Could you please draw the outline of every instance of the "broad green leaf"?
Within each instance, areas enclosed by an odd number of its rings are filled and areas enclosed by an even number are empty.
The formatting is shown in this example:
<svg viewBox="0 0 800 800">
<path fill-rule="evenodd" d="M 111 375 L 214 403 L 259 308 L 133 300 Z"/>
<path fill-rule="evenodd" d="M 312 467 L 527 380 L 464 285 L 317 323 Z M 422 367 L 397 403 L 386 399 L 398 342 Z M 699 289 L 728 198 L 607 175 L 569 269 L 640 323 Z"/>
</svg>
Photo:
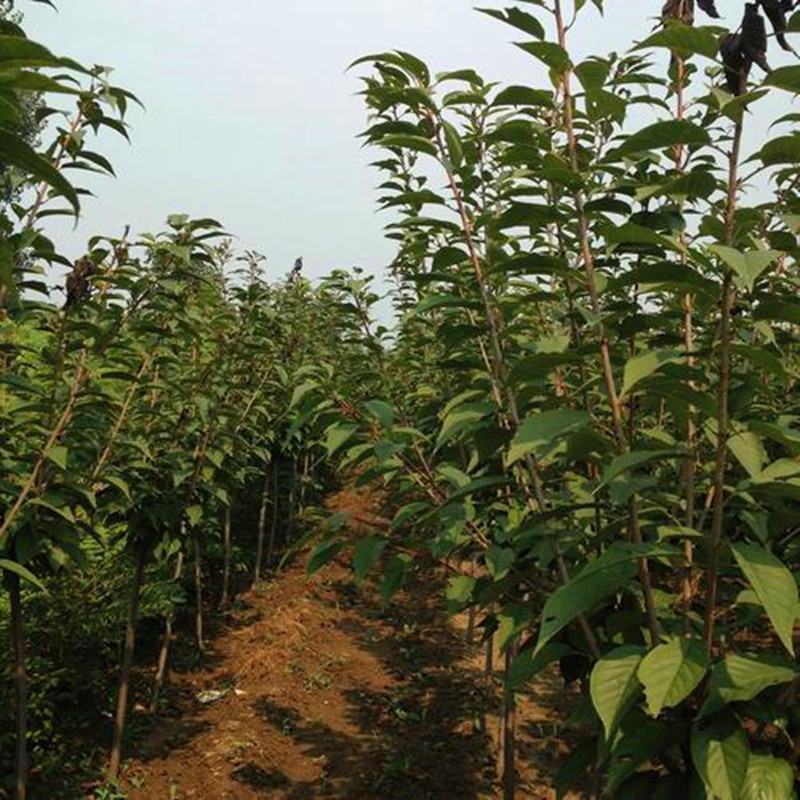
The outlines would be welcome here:
<svg viewBox="0 0 800 800">
<path fill-rule="evenodd" d="M 410 150 L 416 152 L 420 152 L 434 157 L 438 157 L 438 151 L 434 142 L 421 136 L 404 134 L 390 134 L 380 139 L 378 143 L 382 147 Z"/>
<path fill-rule="evenodd" d="M 342 542 L 335 540 L 329 539 L 317 545 L 312 553 L 307 566 L 307 574 L 312 575 L 329 563 L 340 553 L 344 546 Z"/>
<path fill-rule="evenodd" d="M 669 120 L 652 124 L 628 136 L 620 146 L 613 151 L 613 156 L 620 157 L 650 150 L 661 149 L 681 144 L 688 145 L 703 145 L 711 142 L 707 131 L 702 127 L 685 120 Z"/>
<path fill-rule="evenodd" d="M 695 689 L 706 673 L 708 665 L 705 645 L 701 642 L 693 639 L 673 638 L 669 642 L 659 645 L 646 655 L 639 668 L 638 677 L 644 687 L 648 712 L 654 717 L 659 715 L 664 708 L 670 708 L 679 704 Z"/>
<path fill-rule="evenodd" d="M 193 505 L 186 508 L 185 514 L 190 527 L 194 528 L 202 521 L 203 515 L 203 507 L 200 505 Z"/>
<path fill-rule="evenodd" d="M 726 265 L 734 272 L 737 285 L 752 292 L 756 281 L 763 272 L 781 255 L 779 251 L 771 250 L 755 250 L 744 253 L 734 248 L 722 245 L 712 245 L 709 250 L 719 256 Z"/>
<path fill-rule="evenodd" d="M 497 645 L 503 651 L 524 631 L 530 627 L 533 617 L 533 613 L 530 605 L 523 605 L 515 603 L 511 603 L 504 606 L 497 616 L 498 623 L 497 636 Z"/>
<path fill-rule="evenodd" d="M 353 565 L 357 581 L 363 581 L 366 576 L 380 558 L 384 550 L 388 543 L 386 539 L 374 536 L 370 536 L 358 542 L 354 550 L 353 561 Z"/>
<path fill-rule="evenodd" d="M 800 93 L 800 66 L 793 65 L 775 69 L 764 79 L 764 85 L 768 86 L 772 86 L 789 91 L 793 93 Z"/>
<path fill-rule="evenodd" d="M 571 62 L 568 54 L 562 47 L 552 42 L 541 41 L 539 42 L 516 43 L 520 48 L 532 55 L 548 67 L 557 73 L 562 74 L 571 68 Z"/>
<path fill-rule="evenodd" d="M 798 670 L 794 664 L 773 654 L 736 654 L 732 653 L 712 666 L 708 698 L 698 714 L 702 718 L 714 713 L 730 703 L 747 701 L 756 697 L 768 687 L 791 682 L 797 678 Z"/>
<path fill-rule="evenodd" d="M 50 449 L 47 453 L 47 459 L 63 470 L 67 470 L 68 452 L 68 448 L 64 446 L 57 446 L 50 447 Z"/>
<path fill-rule="evenodd" d="M 766 451 L 760 437 L 750 431 L 742 430 L 730 437 L 728 441 L 728 448 L 737 460 L 744 468 L 750 477 L 754 479 L 762 475 L 763 466 L 767 459 Z"/>
<path fill-rule="evenodd" d="M 794 789 L 795 782 L 794 769 L 786 760 L 764 755 L 751 754 L 740 800 L 793 800 L 796 796 Z"/>
<path fill-rule="evenodd" d="M 478 11 L 501 21 L 524 32 L 529 34 L 540 40 L 545 38 L 545 31 L 540 21 L 534 16 L 514 7 L 510 7 L 502 10 L 497 9 L 479 8 Z"/>
<path fill-rule="evenodd" d="M 629 359 L 625 366 L 622 392 L 622 396 L 627 395 L 636 384 L 654 373 L 665 364 L 679 362 L 685 358 L 685 354 L 678 350 L 671 349 L 652 350 Z"/>
<path fill-rule="evenodd" d="M 628 585 L 634 578 L 638 570 L 637 562 L 640 558 L 662 556 L 677 556 L 681 551 L 668 545 L 646 544 L 638 545 L 625 542 L 614 542 L 603 554 L 591 561 L 574 577 L 566 584 L 558 588 L 547 600 L 543 609 L 540 631 L 536 649 L 537 652 L 578 616 L 589 611 L 595 606 Z"/>
<path fill-rule="evenodd" d="M 701 723 L 693 728 L 691 742 L 692 759 L 696 769 L 709 791 L 720 800 L 741 800 L 748 768 L 750 753 L 748 740 L 737 719 L 732 714 L 724 713 L 706 724 Z"/>
<path fill-rule="evenodd" d="M 366 403 L 366 407 L 370 414 L 378 420 L 382 427 L 389 428 L 394 424 L 394 409 L 390 404 L 384 401 L 375 399 Z"/>
<path fill-rule="evenodd" d="M 335 424 L 327 429 L 325 446 L 329 457 L 333 455 L 350 440 L 357 430 L 357 426 L 353 424 Z"/>
<path fill-rule="evenodd" d="M 42 157 L 24 141 L 14 134 L 0 128 L 0 155 L 4 163 L 12 165 L 33 176 L 36 180 L 43 181 L 64 196 L 71 205 L 76 215 L 80 209 L 78 194 L 70 182 L 47 159 Z M 2 65 L 2 56 L 0 56 L 0 65 Z"/>
<path fill-rule="evenodd" d="M 590 693 L 595 708 L 604 726 L 606 741 L 611 741 L 614 733 L 622 717 L 639 694 L 641 689 L 637 674 L 645 649 L 639 646 L 627 645 L 616 648 L 607 654 L 595 664 L 590 677 Z"/>
<path fill-rule="evenodd" d="M 661 461 L 674 458 L 686 458 L 688 454 L 682 450 L 673 449 L 671 450 L 649 450 L 628 452 L 614 458 L 604 471 L 602 481 L 598 488 L 605 486 L 621 475 L 633 469 L 638 468 L 655 461 Z"/>
<path fill-rule="evenodd" d="M 642 49 L 651 47 L 669 49 L 685 58 L 692 55 L 700 55 L 713 60 L 717 60 L 719 49 L 718 36 L 714 30 L 706 27 L 690 26 L 674 20 L 640 43 L 636 49 Z"/>
<path fill-rule="evenodd" d="M 15 574 L 24 580 L 42 590 L 46 591 L 45 587 L 41 581 L 27 569 L 23 566 L 13 561 L 5 559 L 0 559 L 0 571 L 4 570 Z"/>
<path fill-rule="evenodd" d="M 590 418 L 587 412 L 568 409 L 559 409 L 539 413 L 524 420 L 516 434 L 506 457 L 506 465 L 511 465 L 530 454 L 538 454 L 558 439 L 582 429 L 590 423 Z"/>
<path fill-rule="evenodd" d="M 469 403 L 458 407 L 449 413 L 444 420 L 436 444 L 436 449 L 440 448 L 455 436 L 465 431 L 474 430 L 483 419 L 494 412 L 494 407 L 488 403 Z"/>
<path fill-rule="evenodd" d="M 800 160 L 800 136 L 796 135 L 788 135 L 775 138 L 764 144 L 760 151 L 759 156 L 766 166 L 773 166 L 781 164 L 797 164 Z"/>
<path fill-rule="evenodd" d="M 462 609 L 472 601 L 472 593 L 476 584 L 476 579 L 469 576 L 460 576 L 449 579 L 446 591 L 446 596 L 448 608 L 452 613 L 456 613 Z"/>
<path fill-rule="evenodd" d="M 741 543 L 733 543 L 731 547 L 737 563 L 761 602 L 779 638 L 789 652 L 794 656 L 793 632 L 798 606 L 798 589 L 792 573 L 780 560 L 769 551 L 757 545 Z"/>
<path fill-rule="evenodd" d="M 487 550 L 485 556 L 486 564 L 490 574 L 494 580 L 502 580 L 508 573 L 515 560 L 515 553 L 513 549 L 507 548 L 502 548 L 492 544 Z"/>
</svg>

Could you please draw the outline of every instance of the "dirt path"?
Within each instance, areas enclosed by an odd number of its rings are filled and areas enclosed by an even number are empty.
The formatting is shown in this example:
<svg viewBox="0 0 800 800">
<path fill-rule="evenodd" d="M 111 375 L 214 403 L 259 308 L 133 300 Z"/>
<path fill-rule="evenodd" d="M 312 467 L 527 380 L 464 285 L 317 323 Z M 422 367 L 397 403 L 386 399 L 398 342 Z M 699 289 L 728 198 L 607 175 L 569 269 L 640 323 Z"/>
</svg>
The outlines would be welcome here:
<svg viewBox="0 0 800 800">
<path fill-rule="evenodd" d="M 481 669 L 481 654 L 465 645 L 463 633 L 449 624 L 430 585 L 407 588 L 390 608 L 383 610 L 372 589 L 358 590 L 344 565 L 337 563 L 308 579 L 301 564 L 241 597 L 213 645 L 213 653 L 206 670 L 173 676 L 164 716 L 139 743 L 128 771 L 130 800 L 223 800 L 328 798 L 405 800 L 495 798 L 495 695 Z M 524 710 L 520 747 L 527 786 L 521 797 L 550 798 L 550 792 L 532 787 L 537 781 L 536 763 L 552 766 L 553 753 L 539 725 L 550 716 L 546 709 L 528 699 Z M 206 691 L 224 692 L 220 699 L 204 705 L 197 696 Z M 338 502 L 357 507 L 359 498 L 345 494 Z"/>
</svg>

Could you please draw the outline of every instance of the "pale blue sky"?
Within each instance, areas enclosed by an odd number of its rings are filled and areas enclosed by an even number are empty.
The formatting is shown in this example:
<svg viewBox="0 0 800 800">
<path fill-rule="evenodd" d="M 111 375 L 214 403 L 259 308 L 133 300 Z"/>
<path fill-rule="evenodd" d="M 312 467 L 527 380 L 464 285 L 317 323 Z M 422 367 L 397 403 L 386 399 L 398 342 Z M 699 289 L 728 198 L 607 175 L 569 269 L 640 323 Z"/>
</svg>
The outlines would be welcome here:
<svg viewBox="0 0 800 800">
<path fill-rule="evenodd" d="M 545 80 L 532 58 L 511 45 L 515 31 L 476 12 L 467 0 L 174 0 L 57 0 L 58 14 L 43 5 L 21 1 L 30 35 L 58 52 L 84 62 L 114 65 L 116 82 L 136 93 L 147 107 L 146 113 L 134 108 L 130 116 L 132 145 L 105 135 L 100 149 L 111 157 L 119 178 L 91 181 L 98 199 L 87 199 L 77 232 L 66 222 L 53 223 L 51 231 L 68 255 L 79 256 L 86 238 L 96 233 L 118 234 L 127 222 L 136 231 L 156 231 L 170 212 L 216 217 L 239 237 L 240 246 L 265 252 L 274 277 L 283 274 L 301 253 L 311 278 L 337 268 L 357 265 L 377 274 L 390 261 L 393 249 L 381 236 L 386 218 L 375 210 L 377 174 L 367 166 L 376 154 L 362 148 L 356 136 L 366 123 L 356 74 L 344 72 L 348 63 L 362 54 L 395 48 L 410 50 L 428 61 L 434 71 L 474 66 L 486 79 L 530 83 Z M 605 20 L 591 10 L 574 39 L 581 54 L 621 49 L 647 33 L 662 4 L 661 0 L 608 0 Z M 719 5 L 738 14 L 742 3 L 722 0 Z M 486 6 L 511 5 L 488 0 Z"/>
</svg>

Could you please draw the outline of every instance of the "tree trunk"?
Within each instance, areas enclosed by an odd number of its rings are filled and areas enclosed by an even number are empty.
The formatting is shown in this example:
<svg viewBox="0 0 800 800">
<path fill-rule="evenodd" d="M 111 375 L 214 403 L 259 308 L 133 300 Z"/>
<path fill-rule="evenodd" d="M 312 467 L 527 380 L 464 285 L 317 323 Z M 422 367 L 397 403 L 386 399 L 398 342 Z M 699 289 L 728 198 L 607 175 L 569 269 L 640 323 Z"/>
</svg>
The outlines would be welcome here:
<svg viewBox="0 0 800 800">
<path fill-rule="evenodd" d="M 304 456 L 303 463 L 300 486 L 299 499 L 299 508 L 301 512 L 305 509 L 305 505 L 308 489 L 310 466 L 310 452 L 307 451 Z"/>
<path fill-rule="evenodd" d="M 264 542 L 265 540 L 267 507 L 269 500 L 269 485 L 270 471 L 274 473 L 276 468 L 274 462 L 265 473 L 261 496 L 261 501 L 258 520 L 257 543 L 256 559 L 254 573 L 254 583 L 260 582 L 263 563 Z M 270 555 L 266 561 L 270 563 Z"/>
<path fill-rule="evenodd" d="M 277 461 L 274 461 L 272 471 L 272 497 L 273 509 L 270 532 L 267 556 L 267 562 L 272 565 L 275 554 L 275 550 L 278 520 L 279 504 L 279 478 Z"/>
<path fill-rule="evenodd" d="M 10 597 L 12 633 L 14 656 L 14 674 L 16 713 L 15 770 L 14 776 L 15 796 L 16 800 L 25 800 L 27 792 L 27 746 L 28 688 L 27 661 L 23 611 L 22 607 L 20 577 L 10 572 L 6 576 L 6 582 Z"/>
<path fill-rule="evenodd" d="M 127 623 L 116 708 L 113 737 L 108 771 L 110 779 L 116 779 L 119 772 L 127 709 L 131 669 L 134 655 L 136 631 L 138 620 L 141 591 L 144 579 L 147 552 L 145 546 L 138 546 L 136 554 L 135 574 L 130 597 Z"/>
<path fill-rule="evenodd" d="M 285 546 L 289 546 L 293 538 L 295 518 L 296 514 L 296 494 L 297 472 L 297 466 L 296 459 L 292 458 L 290 465 L 289 484 L 288 507 Z"/>
<path fill-rule="evenodd" d="M 150 713 L 156 713 L 161 692 L 167 676 L 169 661 L 169 654 L 173 633 L 174 611 L 170 611 L 165 617 L 165 630 L 159 654 L 157 670 L 154 680 L 153 691 L 149 708 Z M 183 571 L 184 555 L 182 549 L 178 555 L 173 580 L 176 582 L 181 579 Z"/>
<path fill-rule="evenodd" d="M 224 610 L 228 608 L 229 604 L 229 594 L 232 547 L 231 540 L 231 511 L 230 506 L 226 506 L 224 516 L 223 539 L 223 550 L 224 554 L 222 584 L 222 589 L 220 603 L 220 608 Z"/>
<path fill-rule="evenodd" d="M 468 609 L 468 622 L 466 634 L 466 640 L 467 644 L 472 645 L 474 642 L 475 627 L 477 611 L 474 605 Z"/>
<path fill-rule="evenodd" d="M 194 560 L 195 611 L 195 634 L 197 650 L 200 656 L 204 655 L 205 651 L 204 630 L 203 601 L 202 548 L 199 534 L 193 534 Z"/>
<path fill-rule="evenodd" d="M 516 643 L 509 645 L 505 655 L 505 674 L 503 698 L 501 748 L 502 746 L 502 772 L 503 794 L 504 800 L 514 800 L 516 792 L 516 777 L 515 760 L 516 738 L 516 705 L 515 696 L 508 686 L 517 648 Z"/>
</svg>

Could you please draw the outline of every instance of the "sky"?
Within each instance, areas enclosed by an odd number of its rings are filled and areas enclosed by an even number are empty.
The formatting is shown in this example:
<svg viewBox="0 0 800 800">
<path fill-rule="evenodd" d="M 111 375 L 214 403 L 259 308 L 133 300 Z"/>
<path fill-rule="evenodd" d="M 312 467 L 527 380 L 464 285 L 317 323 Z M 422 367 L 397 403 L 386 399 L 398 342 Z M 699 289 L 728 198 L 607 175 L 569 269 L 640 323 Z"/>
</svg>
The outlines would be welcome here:
<svg viewBox="0 0 800 800">
<path fill-rule="evenodd" d="M 389 217 L 376 211 L 378 174 L 368 166 L 377 153 L 363 148 L 357 135 L 367 124 L 356 71 L 347 72 L 347 65 L 361 55 L 397 48 L 411 51 L 428 62 L 434 72 L 471 66 L 489 80 L 540 85 L 546 79 L 533 59 L 510 43 L 525 36 L 477 12 L 467 0 L 198 0 L 56 0 L 58 13 L 44 4 L 22 1 L 28 35 L 59 53 L 86 63 L 114 66 L 113 81 L 138 95 L 147 110 L 130 110 L 131 143 L 106 133 L 97 148 L 113 160 L 118 177 L 83 180 L 98 196 L 86 199 L 78 227 L 65 220 L 50 223 L 49 231 L 64 253 L 77 258 L 91 234 L 119 235 L 127 223 L 136 231 L 158 231 L 171 212 L 218 219 L 237 239 L 238 247 L 264 252 L 271 277 L 281 277 L 302 254 L 308 278 L 317 278 L 336 268 L 359 266 L 379 276 L 392 258 L 393 248 L 381 232 Z M 662 4 L 661 0 L 606 0 L 606 17 L 591 9 L 573 36 L 578 55 L 621 50 L 650 31 Z M 740 14 L 740 0 L 718 0 L 720 10 Z M 504 3 L 486 0 L 483 5 L 497 8 Z"/>
</svg>

